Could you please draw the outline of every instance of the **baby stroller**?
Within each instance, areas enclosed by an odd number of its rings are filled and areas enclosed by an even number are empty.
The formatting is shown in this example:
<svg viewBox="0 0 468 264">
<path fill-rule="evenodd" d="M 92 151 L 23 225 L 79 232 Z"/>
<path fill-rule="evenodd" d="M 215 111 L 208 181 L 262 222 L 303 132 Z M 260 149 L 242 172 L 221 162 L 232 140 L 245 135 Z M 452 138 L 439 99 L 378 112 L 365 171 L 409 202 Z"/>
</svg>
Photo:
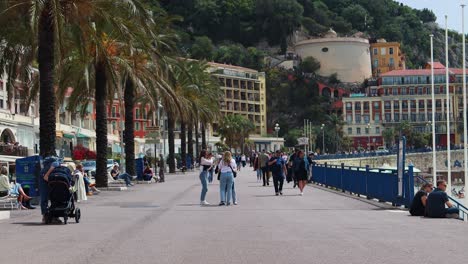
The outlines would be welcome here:
<svg viewBox="0 0 468 264">
<path fill-rule="evenodd" d="M 68 218 L 74 218 L 77 224 L 79 222 L 81 215 L 80 209 L 77 206 L 75 209 L 73 194 L 70 189 L 74 184 L 72 180 L 71 173 L 69 169 L 65 167 L 56 167 L 49 176 L 48 184 L 49 188 L 48 196 L 50 202 L 45 216 L 46 218 L 46 224 L 50 224 L 54 218 L 63 217 L 64 221 L 63 223 L 67 225 Z"/>
</svg>

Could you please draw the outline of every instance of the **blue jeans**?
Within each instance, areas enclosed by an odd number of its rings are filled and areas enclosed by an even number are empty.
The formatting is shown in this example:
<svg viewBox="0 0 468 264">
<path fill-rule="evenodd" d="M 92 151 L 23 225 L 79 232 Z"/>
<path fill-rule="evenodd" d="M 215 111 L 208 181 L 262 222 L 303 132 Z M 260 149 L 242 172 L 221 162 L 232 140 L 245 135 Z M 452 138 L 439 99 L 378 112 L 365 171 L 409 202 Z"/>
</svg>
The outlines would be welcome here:
<svg viewBox="0 0 468 264">
<path fill-rule="evenodd" d="M 131 181 L 132 177 L 127 173 L 122 173 L 124 174 L 120 174 L 118 177 L 119 179 L 123 179 L 125 181 L 126 185 L 130 185 L 131 183 Z"/>
<path fill-rule="evenodd" d="M 207 180 L 208 171 L 202 171 L 200 174 L 200 179 L 202 187 L 200 199 L 200 201 L 205 201 L 206 197 L 206 193 L 208 192 L 208 178 Z"/>
<path fill-rule="evenodd" d="M 211 183 L 213 182 L 213 170 L 209 170 L 208 173 L 208 182 Z"/>
<path fill-rule="evenodd" d="M 89 177 L 83 177 L 85 188 L 86 193 L 89 193 L 89 188 L 90 182 L 88 178 Z"/>
<path fill-rule="evenodd" d="M 39 186 L 40 198 L 41 214 L 44 215 L 47 213 L 48 201 L 48 182 L 45 181 L 42 176 L 41 176 L 39 180 Z"/>
<path fill-rule="evenodd" d="M 259 167 L 256 172 L 257 172 L 257 181 L 260 181 L 262 178 L 262 171 Z"/>
<path fill-rule="evenodd" d="M 234 182 L 233 172 L 224 172 L 226 173 L 221 173 L 220 178 L 220 196 L 221 202 L 231 203 L 230 202 L 230 201 L 232 194 L 232 190 Z"/>
<path fill-rule="evenodd" d="M 446 208 L 446 210 L 445 214 L 459 214 L 459 209 L 455 207 L 450 207 L 452 208 Z"/>
<path fill-rule="evenodd" d="M 235 178 L 234 178 L 232 186 L 232 200 L 234 204 L 237 200 L 236 197 L 235 182 Z M 228 200 L 227 198 L 226 196 L 226 200 Z M 227 189 L 226 192 L 227 194 Z"/>
</svg>

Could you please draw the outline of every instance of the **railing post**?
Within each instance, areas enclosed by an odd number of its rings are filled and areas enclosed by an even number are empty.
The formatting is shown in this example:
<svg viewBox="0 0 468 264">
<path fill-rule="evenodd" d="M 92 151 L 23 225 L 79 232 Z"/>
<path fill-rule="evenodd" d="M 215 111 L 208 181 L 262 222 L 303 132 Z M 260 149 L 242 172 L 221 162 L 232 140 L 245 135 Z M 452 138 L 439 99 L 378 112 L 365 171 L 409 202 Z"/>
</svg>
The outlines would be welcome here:
<svg viewBox="0 0 468 264">
<path fill-rule="evenodd" d="M 327 173 L 328 165 L 326 161 L 325 163 L 324 176 L 323 180 L 324 178 L 324 186 L 328 188 L 327 179 Z"/>
<path fill-rule="evenodd" d="M 408 169 L 408 179 L 407 183 L 408 185 L 408 189 L 407 187 L 408 192 L 406 192 L 407 197 L 405 197 L 406 199 L 406 206 L 409 208 L 410 205 L 413 197 L 414 197 L 414 167 L 412 163 L 410 163 Z"/>
<path fill-rule="evenodd" d="M 366 165 L 366 177 L 365 175 L 366 181 L 366 197 L 369 197 L 369 190 L 367 189 L 369 184 L 367 183 L 369 176 L 369 172 L 370 168 L 369 165 Z"/>
<path fill-rule="evenodd" d="M 341 189 L 344 194 L 345 190 L 345 189 L 343 185 L 343 181 L 344 169 L 344 163 L 341 163 L 341 176 L 340 174 L 341 180 L 340 178 L 341 184 Z"/>
</svg>

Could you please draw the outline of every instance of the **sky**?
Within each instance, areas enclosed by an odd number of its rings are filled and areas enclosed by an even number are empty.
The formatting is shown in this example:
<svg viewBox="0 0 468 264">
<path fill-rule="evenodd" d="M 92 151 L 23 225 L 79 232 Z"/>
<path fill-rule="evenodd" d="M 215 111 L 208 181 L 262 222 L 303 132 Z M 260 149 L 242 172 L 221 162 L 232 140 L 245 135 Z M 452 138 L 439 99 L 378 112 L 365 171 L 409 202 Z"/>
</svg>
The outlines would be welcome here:
<svg viewBox="0 0 468 264">
<path fill-rule="evenodd" d="M 455 30 L 461 32 L 462 19 L 461 18 L 461 8 L 460 6 L 462 3 L 467 5 L 465 8 L 465 32 L 468 32 L 468 0 L 395 0 L 397 1 L 417 9 L 421 9 L 426 8 L 431 9 L 435 13 L 437 17 L 437 22 L 442 26 L 440 27 L 445 28 L 445 15 L 448 15 L 448 25 L 449 29 Z"/>
</svg>

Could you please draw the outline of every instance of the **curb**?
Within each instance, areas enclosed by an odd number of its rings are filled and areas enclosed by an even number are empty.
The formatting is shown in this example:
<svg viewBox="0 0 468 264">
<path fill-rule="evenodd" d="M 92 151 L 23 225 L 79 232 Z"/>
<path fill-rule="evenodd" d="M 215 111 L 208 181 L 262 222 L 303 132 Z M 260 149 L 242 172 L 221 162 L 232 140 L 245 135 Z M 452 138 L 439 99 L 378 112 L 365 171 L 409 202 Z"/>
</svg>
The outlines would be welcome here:
<svg viewBox="0 0 468 264">
<path fill-rule="evenodd" d="M 99 188 L 100 190 L 105 191 L 124 191 L 128 190 L 128 187 L 122 186 L 110 186 L 112 187 L 103 188 Z"/>
<path fill-rule="evenodd" d="M 10 218 L 10 211 L 0 211 L 0 220 L 5 220 Z"/>
</svg>

